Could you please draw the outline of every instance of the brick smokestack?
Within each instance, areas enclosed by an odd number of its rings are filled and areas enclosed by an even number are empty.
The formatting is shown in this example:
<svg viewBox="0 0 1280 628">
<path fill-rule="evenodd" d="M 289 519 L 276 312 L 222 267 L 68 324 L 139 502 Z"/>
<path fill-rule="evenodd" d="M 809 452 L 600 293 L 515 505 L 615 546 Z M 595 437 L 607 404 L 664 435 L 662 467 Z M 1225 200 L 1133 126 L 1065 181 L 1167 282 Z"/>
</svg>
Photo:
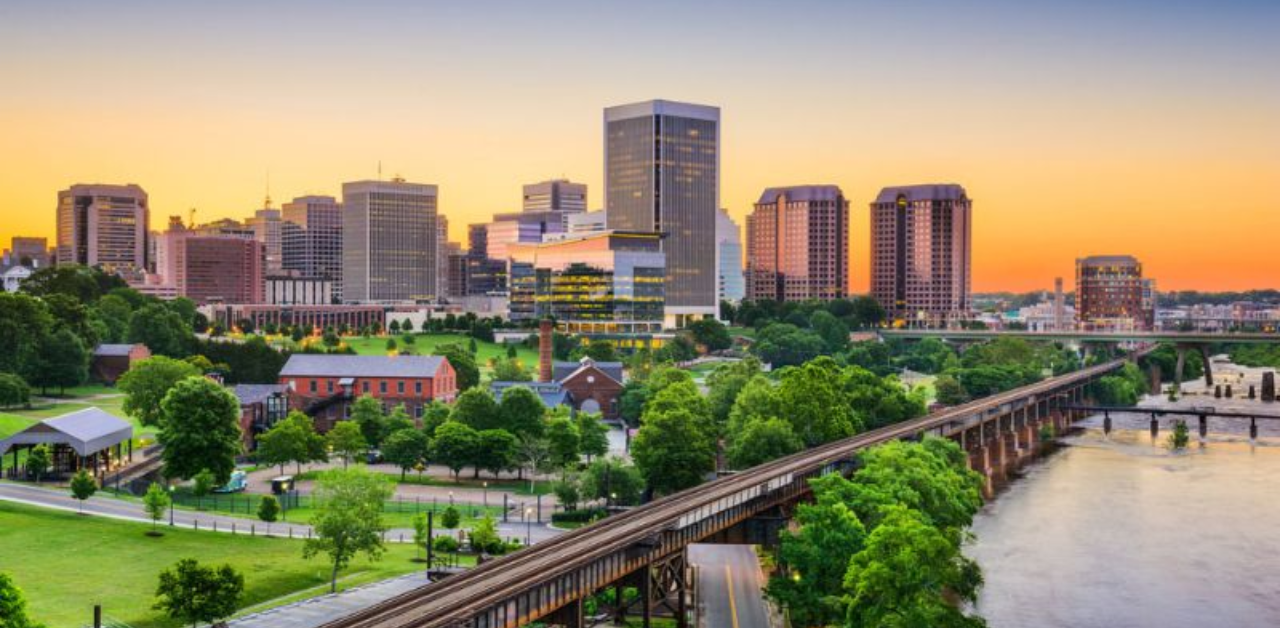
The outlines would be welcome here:
<svg viewBox="0 0 1280 628">
<path fill-rule="evenodd" d="M 549 319 L 544 319 L 540 321 L 539 334 L 539 381 L 544 382 L 551 382 L 553 371 L 552 365 L 553 355 L 553 322 Z"/>
</svg>

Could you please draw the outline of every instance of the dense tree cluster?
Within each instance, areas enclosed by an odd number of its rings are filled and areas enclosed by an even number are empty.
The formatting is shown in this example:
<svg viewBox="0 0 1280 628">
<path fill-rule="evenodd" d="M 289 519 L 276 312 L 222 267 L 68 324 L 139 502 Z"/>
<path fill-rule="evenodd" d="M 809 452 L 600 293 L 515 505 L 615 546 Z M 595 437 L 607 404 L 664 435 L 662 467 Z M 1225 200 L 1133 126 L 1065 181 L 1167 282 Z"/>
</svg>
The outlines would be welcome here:
<svg viewBox="0 0 1280 628">
<path fill-rule="evenodd" d="M 1119 372 L 1101 377 L 1091 387 L 1092 396 L 1099 404 L 1114 406 L 1129 406 L 1136 405 L 1142 395 L 1146 394 L 1148 385 L 1147 379 L 1142 371 L 1137 365 L 1127 361 Z"/>
<path fill-rule="evenodd" d="M 835 473 L 812 481 L 816 502 L 798 507 L 795 530 L 782 533 L 778 554 L 779 571 L 770 578 L 766 594 L 787 609 L 793 626 L 846 626 L 852 628 L 898 626 L 978 627 L 985 624 L 980 618 L 964 614 L 963 604 L 973 602 L 983 581 L 978 566 L 960 553 L 967 529 L 981 504 L 981 476 L 968 469 L 964 452 L 952 441 L 930 437 L 919 443 L 889 443 L 863 453 L 860 470 L 849 479 Z"/>
</svg>

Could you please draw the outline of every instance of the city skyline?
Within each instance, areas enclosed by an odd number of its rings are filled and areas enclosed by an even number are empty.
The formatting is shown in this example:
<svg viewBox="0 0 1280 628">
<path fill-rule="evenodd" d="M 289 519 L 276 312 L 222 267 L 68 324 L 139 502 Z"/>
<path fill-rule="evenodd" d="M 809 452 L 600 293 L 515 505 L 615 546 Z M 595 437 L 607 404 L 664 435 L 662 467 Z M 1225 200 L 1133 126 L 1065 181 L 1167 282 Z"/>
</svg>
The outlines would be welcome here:
<svg viewBox="0 0 1280 628">
<path fill-rule="evenodd" d="M 868 204 L 884 186 L 961 181 L 974 199 L 974 291 L 1049 289 L 1055 276 L 1071 275 L 1075 259 L 1096 254 L 1133 254 L 1165 290 L 1275 288 L 1267 239 L 1280 223 L 1268 186 L 1280 176 L 1280 71 L 1273 66 L 1280 44 L 1268 38 L 1280 7 L 1260 2 L 1232 2 L 1203 7 L 1132 2 L 1053 7 L 988 2 L 964 9 L 931 2 L 908 7 L 813 2 L 792 10 L 754 4 L 689 6 L 685 20 L 661 22 L 665 10 L 643 15 L 590 4 L 559 4 L 539 10 L 510 3 L 498 11 L 385 3 L 380 10 L 339 6 L 312 13 L 286 3 L 226 15 L 191 7 L 75 7 L 73 19 L 39 3 L 0 7 L 0 134 L 19 149 L 0 153 L 0 242 L 15 236 L 54 236 L 56 192 L 74 183 L 138 183 L 150 196 L 152 230 L 195 207 L 198 221 L 248 217 L 261 206 L 268 182 L 277 200 L 319 193 L 339 197 L 343 181 L 396 175 L 440 185 L 440 213 L 449 218 L 453 241 L 464 241 L 466 225 L 520 209 L 522 184 L 562 177 L 587 184 L 594 209 L 603 205 L 601 109 L 651 98 L 703 103 L 722 109 L 722 205 L 740 225 L 761 188 L 826 182 L 841 186 L 851 202 L 850 274 L 853 292 L 868 291 Z M 827 80 L 830 96 L 797 100 L 787 89 L 760 89 L 774 78 L 788 84 Z M 101 27 L 131 32 L 103 57 L 90 34 Z M 550 39 L 536 26 L 566 20 L 578 25 L 572 38 Z M 436 39 L 396 37 L 427 21 L 442 26 Z M 690 55 L 700 59 L 693 72 L 665 73 L 662 67 Z M 661 23 L 666 30 L 663 49 L 651 50 L 644 34 Z M 914 29 L 908 42 L 890 38 L 904 23 Z M 357 100 L 350 95 L 375 84 L 380 90 Z M 826 25 L 839 37 L 813 35 Z M 352 45 L 320 45 L 339 37 Z"/>
</svg>

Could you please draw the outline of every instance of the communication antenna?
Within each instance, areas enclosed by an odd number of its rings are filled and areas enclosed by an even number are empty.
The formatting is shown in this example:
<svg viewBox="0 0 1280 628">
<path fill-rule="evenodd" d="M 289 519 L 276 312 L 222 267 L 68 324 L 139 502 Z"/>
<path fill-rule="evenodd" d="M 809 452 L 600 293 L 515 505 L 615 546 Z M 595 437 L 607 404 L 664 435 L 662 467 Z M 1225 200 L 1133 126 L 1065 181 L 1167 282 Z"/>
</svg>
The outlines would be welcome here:
<svg viewBox="0 0 1280 628">
<path fill-rule="evenodd" d="M 377 180 L 381 181 L 382 179 L 382 165 L 381 160 L 378 160 L 377 165 Z"/>
<path fill-rule="evenodd" d="M 270 174 L 269 169 L 266 174 L 266 185 L 265 192 L 264 209 L 271 209 L 272 203 L 271 195 L 270 190 Z"/>
<path fill-rule="evenodd" d="M 196 208 L 192 206 L 189 210 L 189 214 L 188 227 L 193 229 L 195 226 L 195 222 Z"/>
</svg>

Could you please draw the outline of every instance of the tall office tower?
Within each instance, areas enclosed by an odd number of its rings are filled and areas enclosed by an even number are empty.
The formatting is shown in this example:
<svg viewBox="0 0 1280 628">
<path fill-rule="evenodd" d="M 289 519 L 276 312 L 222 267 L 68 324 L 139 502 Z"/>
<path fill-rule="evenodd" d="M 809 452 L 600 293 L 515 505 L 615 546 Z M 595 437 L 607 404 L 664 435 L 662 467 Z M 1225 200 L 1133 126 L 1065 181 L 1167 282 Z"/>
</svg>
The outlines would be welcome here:
<svg viewBox="0 0 1280 628">
<path fill-rule="evenodd" d="M 282 268 L 288 273 L 311 279 L 323 279 L 331 282 L 334 299 L 340 301 L 342 297 L 343 235 L 343 206 L 332 196 L 310 195 L 296 198 L 282 205 Z"/>
<path fill-rule="evenodd" d="M 809 185 L 766 189 L 747 218 L 747 277 L 746 298 L 753 300 L 794 301 L 839 299 L 847 296 L 849 279 L 849 203 L 837 185 Z"/>
<path fill-rule="evenodd" d="M 1088 330 L 1140 330 L 1151 329 L 1154 322 L 1154 285 L 1143 279 L 1142 265 L 1136 258 L 1126 255 L 1107 255 L 1082 258 L 1076 260 L 1076 307 L 1077 319 L 1081 327 Z"/>
<path fill-rule="evenodd" d="M 168 228 L 163 232 L 156 235 L 155 242 L 154 274 L 160 277 L 160 283 L 177 286 L 179 247 L 184 240 L 192 235 L 192 231 L 183 223 L 181 216 L 169 216 Z"/>
<path fill-rule="evenodd" d="M 199 237 L 229 237 L 250 240 L 257 240 L 256 234 L 253 227 L 231 218 L 225 218 L 198 225 L 191 225 L 192 235 Z"/>
<path fill-rule="evenodd" d="M 282 256 L 282 218 L 280 209 L 271 208 L 271 198 L 267 196 L 264 209 L 256 210 L 254 216 L 246 220 L 246 225 L 253 230 L 255 240 L 263 243 L 265 252 L 265 270 L 267 274 L 272 276 L 279 275 L 283 269 Z"/>
<path fill-rule="evenodd" d="M 1063 277 L 1056 277 L 1054 283 L 1055 290 L 1053 307 L 1054 329 L 1057 331 L 1062 331 L 1067 329 L 1067 324 L 1065 312 L 1065 297 L 1063 287 Z"/>
<path fill-rule="evenodd" d="M 566 217 L 566 227 L 565 232 L 569 235 L 579 235 L 589 233 L 597 233 L 605 230 L 607 222 L 606 213 L 602 210 L 586 212 L 571 215 Z"/>
<path fill-rule="evenodd" d="M 454 289 L 465 288 L 465 294 L 459 294 L 454 296 L 481 295 L 492 295 L 505 293 L 507 289 L 507 264 L 505 259 L 499 260 L 490 257 L 488 241 L 490 224 L 484 223 L 468 224 L 468 246 L 464 259 L 453 263 L 465 265 L 465 269 L 455 271 L 464 274 L 460 279 L 456 274 L 450 282 Z"/>
<path fill-rule="evenodd" d="M 716 221 L 716 237 L 719 280 L 718 300 L 736 303 L 745 297 L 745 277 L 743 269 L 741 230 L 724 209 L 717 210 Z"/>
<path fill-rule="evenodd" d="M 967 317 L 971 309 L 971 201 L 962 186 L 954 184 L 885 187 L 870 206 L 871 234 L 871 292 L 892 319 L 915 325 L 936 326 Z"/>
<path fill-rule="evenodd" d="M 147 269 L 149 207 L 147 193 L 138 185 L 77 184 L 58 193 L 57 234 L 57 261 L 59 265 L 71 265 L 100 266 L 104 271 L 112 273 L 138 273 Z"/>
<path fill-rule="evenodd" d="M 667 257 L 664 322 L 669 327 L 682 327 L 690 321 L 718 315 L 716 253 L 714 245 L 716 211 L 719 207 L 720 160 L 720 110 L 715 107 L 655 100 L 607 108 L 604 112 L 605 196 L 608 229 L 614 230 L 660 232 L 666 235 L 661 246 Z"/>
<path fill-rule="evenodd" d="M 437 214 L 437 222 L 436 263 L 435 267 L 437 275 L 436 282 L 438 298 L 447 296 L 449 283 L 448 268 L 449 253 L 453 252 L 448 241 L 448 221 L 446 216 L 442 214 Z M 453 247 L 460 251 L 460 246 L 454 243 Z"/>
<path fill-rule="evenodd" d="M 587 184 L 573 183 L 566 179 L 555 179 L 523 186 L 523 211 L 549 211 L 582 212 L 586 211 L 587 205 Z"/>
<path fill-rule="evenodd" d="M 488 257 L 487 246 L 488 223 L 473 223 L 468 225 L 468 241 L 467 254 L 473 256 L 483 258 Z"/>
<path fill-rule="evenodd" d="M 179 295 L 190 299 L 201 305 L 213 302 L 232 304 L 248 304 L 263 303 L 265 299 L 264 266 L 265 262 L 265 246 L 257 240 L 224 236 L 190 236 L 176 240 L 176 260 L 177 274 L 175 283 Z"/>
<path fill-rule="evenodd" d="M 11 247 L 9 253 L 9 265 L 21 265 L 33 268 L 43 268 L 50 265 L 50 260 L 47 237 L 32 237 L 14 236 L 11 240 Z"/>
<path fill-rule="evenodd" d="M 390 181 L 357 181 L 343 184 L 343 301 L 352 303 L 373 302 L 429 301 L 437 297 L 437 219 L 438 193 L 436 185 L 409 183 L 398 177 Z"/>
</svg>

